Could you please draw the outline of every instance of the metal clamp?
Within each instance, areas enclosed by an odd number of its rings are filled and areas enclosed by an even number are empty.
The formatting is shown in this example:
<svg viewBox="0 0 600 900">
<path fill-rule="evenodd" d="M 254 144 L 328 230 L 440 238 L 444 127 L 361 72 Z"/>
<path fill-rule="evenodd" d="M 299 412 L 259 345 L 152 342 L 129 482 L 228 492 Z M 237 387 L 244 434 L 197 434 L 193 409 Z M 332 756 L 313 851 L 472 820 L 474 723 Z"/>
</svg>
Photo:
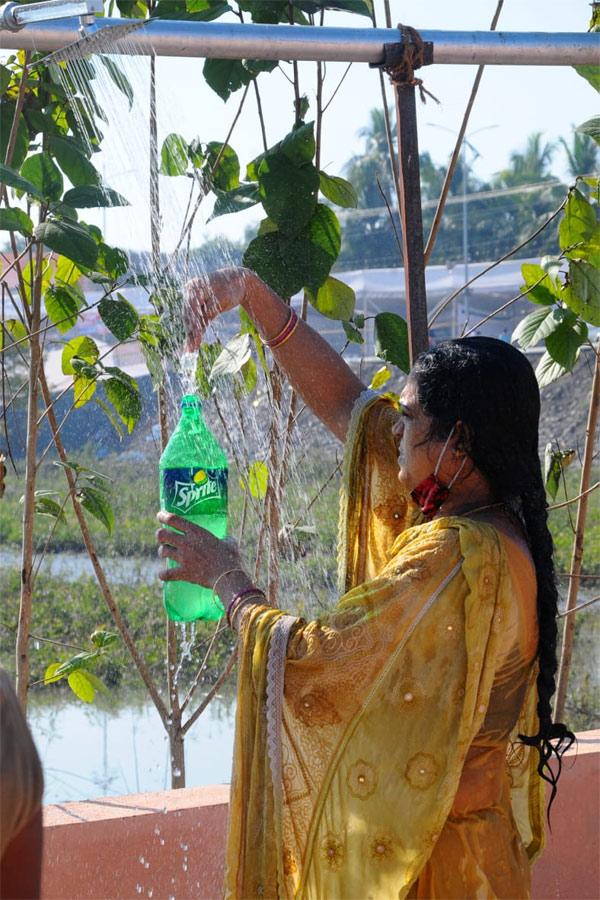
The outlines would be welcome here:
<svg viewBox="0 0 600 900">
<path fill-rule="evenodd" d="M 42 0 L 42 2 L 33 3 L 25 5 L 14 2 L 8 2 L 0 7 L 0 30 L 15 32 L 19 31 L 25 26 L 51 20 L 80 16 L 88 18 L 103 12 L 103 0 Z"/>
</svg>

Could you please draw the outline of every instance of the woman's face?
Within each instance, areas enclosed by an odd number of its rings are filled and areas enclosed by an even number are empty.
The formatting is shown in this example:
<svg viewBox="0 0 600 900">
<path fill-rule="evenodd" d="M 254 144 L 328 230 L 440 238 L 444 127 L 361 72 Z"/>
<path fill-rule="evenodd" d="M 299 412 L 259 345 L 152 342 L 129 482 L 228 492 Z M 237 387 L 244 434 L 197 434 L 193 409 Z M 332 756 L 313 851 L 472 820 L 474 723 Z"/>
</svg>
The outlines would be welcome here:
<svg viewBox="0 0 600 900">
<path fill-rule="evenodd" d="M 409 377 L 400 397 L 401 417 L 392 429 L 398 445 L 399 481 L 411 491 L 434 471 L 444 443 L 426 440 L 430 427 L 430 420 L 421 407 L 417 395 L 417 386 L 413 379 Z"/>
</svg>

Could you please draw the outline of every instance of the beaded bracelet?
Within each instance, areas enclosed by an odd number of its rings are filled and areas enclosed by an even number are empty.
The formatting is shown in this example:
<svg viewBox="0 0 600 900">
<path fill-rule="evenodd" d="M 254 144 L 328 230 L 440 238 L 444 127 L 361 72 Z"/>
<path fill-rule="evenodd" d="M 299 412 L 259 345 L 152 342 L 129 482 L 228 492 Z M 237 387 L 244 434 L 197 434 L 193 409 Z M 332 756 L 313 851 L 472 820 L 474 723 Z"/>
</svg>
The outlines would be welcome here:
<svg viewBox="0 0 600 900">
<path fill-rule="evenodd" d="M 295 310 L 291 307 L 289 317 L 284 327 L 280 333 L 270 340 L 263 341 L 263 344 L 271 349 L 277 348 L 290 338 L 298 325 L 298 316 Z"/>
<path fill-rule="evenodd" d="M 249 599 L 251 595 L 264 599 L 264 594 L 258 587 L 252 586 L 234 594 L 227 607 L 226 614 L 226 620 L 230 628 L 233 630 L 233 627 L 231 619 L 236 610 L 236 608 L 241 601 Z"/>
</svg>

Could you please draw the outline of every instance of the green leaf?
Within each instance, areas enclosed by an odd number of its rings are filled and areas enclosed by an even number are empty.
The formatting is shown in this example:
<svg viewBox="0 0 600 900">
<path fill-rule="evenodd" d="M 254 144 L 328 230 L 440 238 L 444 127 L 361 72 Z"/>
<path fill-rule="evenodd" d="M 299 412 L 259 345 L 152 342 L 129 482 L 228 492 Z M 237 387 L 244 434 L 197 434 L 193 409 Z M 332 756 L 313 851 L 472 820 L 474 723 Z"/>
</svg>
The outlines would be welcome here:
<svg viewBox="0 0 600 900">
<path fill-rule="evenodd" d="M 329 276 L 318 290 L 316 297 L 307 291 L 310 302 L 321 314 L 335 320 L 350 320 L 354 312 L 355 300 L 355 293 L 353 289 L 344 283 L 333 277 Z"/>
<path fill-rule="evenodd" d="M 320 170 L 319 177 L 320 190 L 327 199 L 339 206 L 345 208 L 356 208 L 358 205 L 358 198 L 355 190 L 351 183 L 341 177 L 331 176 Z"/>
<path fill-rule="evenodd" d="M 569 271 L 569 282 L 563 291 L 563 298 L 568 307 L 592 325 L 600 327 L 600 270 L 586 261 L 571 261 Z"/>
<path fill-rule="evenodd" d="M 552 279 L 542 266 L 530 264 L 522 264 L 521 271 L 525 283 L 520 289 L 523 293 L 527 291 L 528 298 L 538 305 L 547 306 L 555 304 L 560 298 L 560 289 L 557 285 L 557 281 Z"/>
<path fill-rule="evenodd" d="M 319 204 L 307 228 L 299 235 L 290 237 L 277 231 L 260 235 L 251 242 L 244 255 L 244 264 L 255 271 L 280 297 L 289 298 L 304 286 L 315 296 L 329 274 L 330 269 L 338 255 L 341 243 L 339 222 L 331 209 Z"/>
<path fill-rule="evenodd" d="M 203 68 L 203 75 L 208 85 L 226 102 L 232 94 L 250 82 L 252 75 L 239 59 L 224 59 L 210 58 L 205 60 Z"/>
<path fill-rule="evenodd" d="M 50 499 L 49 497 L 40 497 L 34 501 L 34 510 L 36 514 L 54 519 L 66 524 L 66 517 L 64 512 L 59 503 Z"/>
<path fill-rule="evenodd" d="M 44 302 L 47 313 L 50 319 L 57 327 L 60 333 L 63 334 L 70 330 L 77 322 L 77 314 L 81 305 L 75 298 L 66 288 L 58 286 L 50 286 L 46 291 L 44 297 Z"/>
<path fill-rule="evenodd" d="M 95 694 L 95 689 L 89 678 L 87 673 L 83 671 L 71 672 L 67 678 L 69 685 L 77 697 L 83 701 L 89 703 L 93 701 Z"/>
<path fill-rule="evenodd" d="M 100 648 L 104 648 L 118 643 L 120 639 L 118 633 L 110 632 L 102 628 L 94 631 L 90 637 L 90 640 L 93 645 Z"/>
<path fill-rule="evenodd" d="M 582 77 L 589 82 L 596 91 L 600 93 L 600 66 L 595 66 L 589 65 L 587 66 L 574 66 L 575 71 Z"/>
<path fill-rule="evenodd" d="M 251 356 L 251 336 L 248 334 L 241 334 L 236 336 L 224 346 L 221 352 L 215 361 L 210 372 L 209 379 L 212 382 L 221 377 L 234 375 L 241 370 L 245 363 L 247 363 Z"/>
<path fill-rule="evenodd" d="M 202 343 L 199 348 L 196 365 L 195 376 L 195 386 L 197 391 L 204 400 L 211 395 L 213 388 L 208 380 L 213 366 L 220 355 L 223 349 L 222 345 L 217 342 L 212 344 L 206 343 Z"/>
<path fill-rule="evenodd" d="M 557 380 L 563 375 L 567 373 L 568 370 L 552 359 L 547 350 L 542 356 L 536 368 L 535 372 L 539 387 L 542 388 Z"/>
<path fill-rule="evenodd" d="M 517 341 L 523 350 L 531 346 L 535 345 L 546 338 L 562 321 L 562 310 L 545 307 L 544 308 L 535 310 L 519 322 L 511 337 L 511 341 Z"/>
<path fill-rule="evenodd" d="M 73 339 L 66 344 L 63 350 L 61 358 L 61 367 L 64 375 L 71 375 L 75 374 L 75 370 L 72 365 L 71 362 L 74 357 L 85 360 L 92 364 L 96 362 L 99 355 L 99 351 L 95 342 L 87 336 L 80 336 Z"/>
<path fill-rule="evenodd" d="M 67 660 L 61 663 L 54 674 L 63 676 L 80 670 L 89 665 L 97 659 L 99 654 L 97 650 L 84 650 Z"/>
<path fill-rule="evenodd" d="M 44 679 L 44 685 L 49 684 L 54 682 L 58 682 L 64 676 L 60 675 L 56 676 L 56 672 L 61 666 L 61 662 L 50 663 L 45 672 Z"/>
<path fill-rule="evenodd" d="M 342 325 L 344 329 L 348 341 L 360 344 L 364 344 L 364 339 L 362 334 L 359 329 L 355 327 L 355 325 L 349 322 L 342 321 Z"/>
<path fill-rule="evenodd" d="M 21 171 L 23 177 L 37 187 L 45 199 L 49 201 L 56 201 L 61 197 L 63 190 L 63 180 L 62 176 L 49 153 L 41 152 L 28 157 L 22 166 Z"/>
<path fill-rule="evenodd" d="M 588 334 L 587 324 L 579 319 L 571 323 L 564 321 L 545 339 L 546 349 L 552 359 L 568 371 L 572 371 L 579 354 L 580 346 L 586 342 Z"/>
<path fill-rule="evenodd" d="M 9 86 L 12 77 L 12 73 L 10 69 L 3 65 L 0 65 L 0 95 L 3 95 L 7 90 Z"/>
<path fill-rule="evenodd" d="M 250 464 L 245 474 L 245 478 L 239 477 L 239 483 L 243 491 L 249 490 L 252 496 L 257 499 L 261 500 L 265 498 L 268 482 L 268 466 L 260 460 Z"/>
<path fill-rule="evenodd" d="M 2 207 L 0 210 L 0 230 L 20 233 L 26 237 L 28 237 L 32 234 L 34 227 L 32 220 L 24 211 L 17 207 L 11 208 Z"/>
<path fill-rule="evenodd" d="M 6 159 L 6 153 L 11 132 L 16 106 L 16 102 L 3 100 L 0 106 L 0 159 L 4 162 Z M 13 169 L 19 169 L 24 161 L 28 151 L 29 143 L 29 135 L 27 125 L 24 116 L 20 114 L 16 140 L 10 164 Z"/>
<path fill-rule="evenodd" d="M 314 123 L 310 122 L 302 125 L 294 129 L 284 137 L 279 146 L 280 152 L 296 167 L 301 167 L 306 163 L 311 163 L 314 157 L 316 148 L 314 134 Z"/>
<path fill-rule="evenodd" d="M 217 217 L 247 209 L 257 204 L 260 200 L 257 183 L 243 183 L 233 190 L 224 192 L 218 192 L 216 198 L 212 213 L 208 220 L 211 221 Z"/>
<path fill-rule="evenodd" d="M 105 527 L 110 536 L 113 532 L 115 520 L 114 513 L 112 506 L 105 493 L 93 487 L 85 485 L 79 488 L 77 497 L 82 506 Z"/>
<path fill-rule="evenodd" d="M 119 207 L 130 205 L 128 200 L 117 192 L 110 188 L 99 185 L 81 185 L 66 192 L 63 198 L 64 203 L 77 209 L 84 208 Z"/>
<path fill-rule="evenodd" d="M 117 280 L 127 273 L 130 265 L 129 259 L 126 253 L 119 248 L 110 247 L 102 242 L 98 247 L 98 259 L 97 266 L 105 270 L 112 279 Z"/>
<path fill-rule="evenodd" d="M 104 297 L 100 302 L 98 306 L 98 310 L 102 320 L 112 334 L 120 341 L 125 341 L 134 333 L 139 323 L 139 316 L 134 306 L 120 294 L 117 294 L 117 298 Z"/>
<path fill-rule="evenodd" d="M 118 435 L 121 441 L 123 434 L 123 428 L 118 418 L 108 404 L 99 397 L 95 396 L 92 401 L 100 407 L 110 421 Z"/>
<path fill-rule="evenodd" d="M 97 260 L 98 250 L 96 243 L 90 233 L 81 224 L 65 220 L 51 220 L 38 225 L 34 230 L 34 237 L 51 250 L 63 255 L 77 264 L 89 268 L 93 268 Z"/>
<path fill-rule="evenodd" d="M 270 72 L 275 70 L 279 64 L 279 60 L 261 59 L 244 59 L 243 63 L 245 67 L 251 74 L 254 77 L 262 72 Z"/>
<path fill-rule="evenodd" d="M 559 230 L 559 238 L 561 249 L 565 249 L 580 242 L 591 240 L 597 231 L 598 223 L 596 212 L 585 196 L 575 188 L 570 191 L 563 218 L 560 223 Z"/>
<path fill-rule="evenodd" d="M 199 138 L 194 138 L 188 146 L 188 157 L 194 167 L 201 168 L 204 161 L 204 153 Z"/>
<path fill-rule="evenodd" d="M 106 372 L 115 373 L 115 377 L 110 378 L 103 382 L 104 389 L 108 399 L 127 428 L 128 434 L 132 432 L 140 417 L 142 409 L 141 399 L 138 386 L 134 379 L 126 373 L 114 367 L 106 367 Z"/>
<path fill-rule="evenodd" d="M 289 9 L 289 0 L 239 0 L 239 5 L 242 10 L 250 13 L 254 23 L 259 24 L 277 24 L 283 21 L 287 21 L 286 13 Z"/>
<path fill-rule="evenodd" d="M 544 478 L 546 489 L 552 498 L 555 499 L 559 488 L 562 473 L 569 465 L 577 455 L 575 450 L 571 449 L 563 451 L 554 451 L 552 443 L 548 443 L 545 448 L 544 465 Z"/>
<path fill-rule="evenodd" d="M 206 158 L 203 171 L 206 177 L 210 179 L 211 187 L 224 191 L 231 191 L 239 186 L 240 165 L 237 155 L 231 147 L 218 142 L 210 142 L 206 148 Z"/>
<path fill-rule="evenodd" d="M 385 362 L 394 364 L 407 374 L 410 369 L 410 361 L 407 323 L 403 318 L 394 313 L 384 312 L 376 315 L 374 323 L 374 344 L 375 354 Z"/>
<path fill-rule="evenodd" d="M 165 138 L 161 150 L 161 163 L 159 173 L 168 176 L 176 176 L 183 175 L 187 171 L 189 159 L 188 156 L 188 144 L 180 134 L 172 133 Z"/>
<path fill-rule="evenodd" d="M 34 259 L 23 268 L 22 274 L 22 278 L 24 286 L 24 298 L 29 306 L 31 303 L 33 286 L 35 286 L 37 267 Z M 52 277 L 52 265 L 49 257 L 44 257 L 41 262 L 41 295 L 45 292 L 50 284 Z"/>
<path fill-rule="evenodd" d="M 27 330 L 20 320 L 16 319 L 10 319 L 2 321 L 0 329 L 0 351 L 6 346 L 16 341 L 23 341 L 23 346 L 28 346 L 28 341 L 24 340 L 27 336 Z M 7 331 L 10 337 L 7 340 L 4 336 Z"/>
<path fill-rule="evenodd" d="M 593 138 L 596 143 L 600 145 L 600 116 L 597 116 L 586 121 L 574 129 L 576 132 L 586 134 Z"/>
<path fill-rule="evenodd" d="M 73 381 L 74 404 L 75 408 L 81 408 L 92 398 L 97 388 L 97 378 L 90 379 L 84 376 L 76 375 Z"/>
<path fill-rule="evenodd" d="M 308 223 L 313 215 L 317 205 L 316 193 L 319 183 L 319 177 L 316 169 L 311 162 L 298 167 L 293 164 L 282 153 L 265 156 L 258 169 L 259 194 L 268 217 L 277 224 L 281 232 L 293 235 L 300 233 Z"/>
<path fill-rule="evenodd" d="M 50 149 L 62 171 L 66 174 L 72 184 L 76 186 L 99 184 L 102 178 L 80 147 L 76 139 L 60 135 L 51 135 L 48 140 Z"/>
<path fill-rule="evenodd" d="M 0 164 L 0 183 L 10 187 L 14 188 L 40 200 L 44 200 L 44 196 L 36 185 L 19 174 L 13 169 L 3 164 Z"/>
<path fill-rule="evenodd" d="M 117 87 L 125 96 L 129 103 L 129 109 L 132 108 L 134 97 L 133 89 L 129 81 L 123 72 L 115 62 L 108 56 L 100 53 L 99 58 L 108 71 L 110 76 Z"/>
<path fill-rule="evenodd" d="M 72 261 L 64 256 L 59 256 L 56 261 L 55 266 L 55 281 L 58 283 L 70 285 L 75 285 L 81 276 L 82 273 Z"/>
<path fill-rule="evenodd" d="M 386 365 L 377 371 L 374 375 L 369 386 L 371 390 L 378 390 L 390 379 L 392 374 L 390 370 Z"/>
</svg>

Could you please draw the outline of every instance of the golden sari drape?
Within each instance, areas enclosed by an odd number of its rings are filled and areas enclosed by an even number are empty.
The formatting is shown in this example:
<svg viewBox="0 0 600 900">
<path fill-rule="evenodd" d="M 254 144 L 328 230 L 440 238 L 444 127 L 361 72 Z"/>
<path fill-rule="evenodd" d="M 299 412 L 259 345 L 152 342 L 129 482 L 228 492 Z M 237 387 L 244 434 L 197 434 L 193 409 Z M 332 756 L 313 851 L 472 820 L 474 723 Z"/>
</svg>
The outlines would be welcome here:
<svg viewBox="0 0 600 900">
<path fill-rule="evenodd" d="M 226 898 L 358 898 L 528 897 L 529 862 L 543 845 L 543 794 L 534 752 L 510 739 L 519 731 L 535 733 L 535 575 L 529 559 L 514 543 L 491 527 L 458 516 L 420 523 L 397 480 L 396 450 L 390 429 L 397 413 L 392 405 L 367 393 L 357 403 L 347 442 L 340 517 L 339 573 L 344 597 L 328 615 L 309 623 L 263 606 L 250 606 L 240 617 L 238 697 L 225 890 Z"/>
</svg>

